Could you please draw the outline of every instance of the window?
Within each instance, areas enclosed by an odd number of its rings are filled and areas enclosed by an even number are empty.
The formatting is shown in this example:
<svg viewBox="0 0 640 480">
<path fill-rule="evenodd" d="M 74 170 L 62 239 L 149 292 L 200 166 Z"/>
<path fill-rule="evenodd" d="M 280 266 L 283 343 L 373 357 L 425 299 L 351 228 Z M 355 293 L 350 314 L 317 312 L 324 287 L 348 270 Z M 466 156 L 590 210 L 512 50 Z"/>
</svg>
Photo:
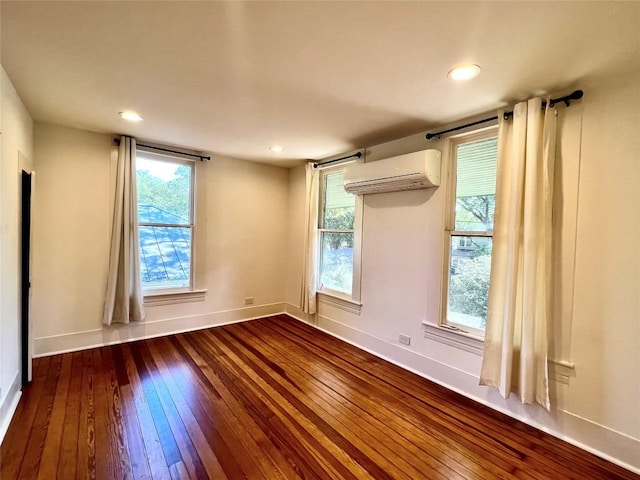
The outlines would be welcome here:
<svg viewBox="0 0 640 480">
<path fill-rule="evenodd" d="M 458 248 L 461 249 L 471 249 L 473 248 L 473 244 L 472 240 L 468 237 L 458 237 Z"/>
<path fill-rule="evenodd" d="M 193 288 L 194 197 L 195 173 L 194 162 L 180 158 L 156 154 L 138 150 L 136 160 L 140 261 L 143 290 L 150 293 L 161 291 L 187 291 Z"/>
<path fill-rule="evenodd" d="M 445 287 L 446 307 L 444 324 L 477 335 L 483 335 L 486 323 L 489 284 L 490 280 L 495 200 L 497 153 L 497 139 L 495 130 L 471 137 L 467 136 L 452 141 L 451 184 L 451 197 L 449 205 L 446 233 L 447 257 L 448 267 L 445 271 Z"/>
<path fill-rule="evenodd" d="M 319 268 L 318 291 L 348 298 L 357 302 L 360 294 L 360 244 L 360 222 L 362 207 L 362 202 L 361 198 L 346 192 L 343 185 L 343 167 L 335 167 L 321 171 L 320 182 L 319 236 Z"/>
</svg>

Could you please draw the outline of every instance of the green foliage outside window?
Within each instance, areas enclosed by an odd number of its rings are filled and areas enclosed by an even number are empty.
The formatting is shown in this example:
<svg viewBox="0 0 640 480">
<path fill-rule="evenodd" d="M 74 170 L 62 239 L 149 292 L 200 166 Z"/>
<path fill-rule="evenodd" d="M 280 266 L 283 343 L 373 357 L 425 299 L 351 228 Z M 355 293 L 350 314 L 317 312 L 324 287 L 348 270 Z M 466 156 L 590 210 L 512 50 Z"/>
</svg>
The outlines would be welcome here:
<svg viewBox="0 0 640 480">
<path fill-rule="evenodd" d="M 456 274 L 451 276 L 450 290 L 449 295 L 450 309 L 455 312 L 459 312 L 469 315 L 482 318 L 481 327 L 484 329 L 486 325 L 487 305 L 490 278 L 491 256 L 486 254 L 465 260 L 456 270 Z"/>
<path fill-rule="evenodd" d="M 355 208 L 332 208 L 325 211 L 325 224 L 324 228 L 328 229 L 345 230 L 353 229 L 355 217 Z M 334 233 L 329 239 L 329 245 L 331 249 L 349 248 L 353 248 L 353 233 Z"/>
<path fill-rule="evenodd" d="M 449 307 L 451 311 L 481 319 L 480 329 L 484 329 L 486 325 L 491 266 L 491 242 L 486 241 L 486 237 L 464 237 L 471 239 L 471 247 L 467 256 L 463 257 L 451 272 L 449 291 Z M 480 195 L 478 196 L 457 198 L 456 227 L 457 231 L 491 231 L 493 227 L 493 218 L 495 206 L 495 195 Z M 457 251 L 453 250 L 451 255 L 455 257 Z"/>
<path fill-rule="evenodd" d="M 141 205 L 152 205 L 163 209 L 184 219 L 184 223 L 189 223 L 190 194 L 189 196 L 191 179 L 190 178 L 191 168 L 185 165 L 179 165 L 175 171 L 175 177 L 168 181 L 161 178 L 151 173 L 150 171 L 141 169 L 137 171 L 137 185 L 138 203 Z"/>
</svg>

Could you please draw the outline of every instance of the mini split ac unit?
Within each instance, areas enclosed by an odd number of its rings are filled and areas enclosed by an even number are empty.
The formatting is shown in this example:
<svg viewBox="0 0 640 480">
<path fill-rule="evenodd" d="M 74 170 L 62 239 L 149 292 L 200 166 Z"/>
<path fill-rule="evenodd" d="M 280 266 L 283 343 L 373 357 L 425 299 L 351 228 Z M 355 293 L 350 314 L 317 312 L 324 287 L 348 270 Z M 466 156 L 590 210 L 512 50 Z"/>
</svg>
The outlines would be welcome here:
<svg viewBox="0 0 640 480">
<path fill-rule="evenodd" d="M 435 187 L 440 186 L 441 152 L 433 149 L 417 152 L 368 163 L 356 163 L 346 167 L 344 173 L 344 187 L 346 191 L 357 195 L 370 194 Z"/>
</svg>

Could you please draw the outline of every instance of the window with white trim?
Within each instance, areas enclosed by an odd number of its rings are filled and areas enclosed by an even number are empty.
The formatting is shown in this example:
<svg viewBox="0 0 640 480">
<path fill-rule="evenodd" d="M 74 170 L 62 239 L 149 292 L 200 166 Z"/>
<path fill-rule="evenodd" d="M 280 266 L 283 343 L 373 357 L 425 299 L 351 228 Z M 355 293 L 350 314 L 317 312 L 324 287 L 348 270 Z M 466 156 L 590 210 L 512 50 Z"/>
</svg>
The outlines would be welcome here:
<svg viewBox="0 0 640 480">
<path fill-rule="evenodd" d="M 495 200 L 497 156 L 497 133 L 494 129 L 487 132 L 453 139 L 451 151 L 450 197 L 445 229 L 446 245 L 446 263 L 444 287 L 444 295 L 445 303 L 443 324 L 454 329 L 480 336 L 484 335 L 487 312 L 488 295 L 491 273 L 491 259 L 493 240 L 493 227 Z"/>
<path fill-rule="evenodd" d="M 136 168 L 140 259 L 143 291 L 150 294 L 165 292 L 184 292 L 193 290 L 194 280 L 194 233 L 195 221 L 194 208 L 195 162 L 186 159 L 138 150 L 136 156 Z"/>
<path fill-rule="evenodd" d="M 349 299 L 358 302 L 360 298 L 360 250 L 362 198 L 344 191 L 343 178 L 344 165 L 323 169 L 320 173 L 320 197 L 318 227 L 318 249 L 319 253 L 318 272 L 318 291 L 324 293 Z"/>
</svg>

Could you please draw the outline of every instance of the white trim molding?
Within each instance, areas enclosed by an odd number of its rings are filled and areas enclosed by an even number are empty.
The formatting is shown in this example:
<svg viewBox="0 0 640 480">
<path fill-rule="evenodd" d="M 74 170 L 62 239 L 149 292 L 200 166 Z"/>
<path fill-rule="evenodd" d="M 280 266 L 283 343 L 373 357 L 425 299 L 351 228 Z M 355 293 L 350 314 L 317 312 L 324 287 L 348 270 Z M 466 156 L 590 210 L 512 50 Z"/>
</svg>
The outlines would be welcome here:
<svg viewBox="0 0 640 480">
<path fill-rule="evenodd" d="M 327 304 L 346 311 L 360 316 L 362 303 L 351 299 L 335 295 L 325 292 L 317 292 L 317 297 L 319 303 Z"/>
<path fill-rule="evenodd" d="M 35 343 L 35 357 L 40 357 L 109 345 L 129 342 L 142 339 L 157 337 L 245 321 L 283 313 L 285 309 L 284 302 L 275 303 L 189 316 L 171 318 L 153 321 L 132 322 L 126 325 L 114 325 L 93 330 L 36 338 Z"/>
<path fill-rule="evenodd" d="M 178 292 L 162 292 L 156 293 L 150 292 L 144 295 L 144 306 L 156 306 L 180 303 L 187 303 L 204 301 L 207 291 L 205 288 L 200 290 L 193 290 Z"/>
<path fill-rule="evenodd" d="M 449 345 L 477 355 L 482 356 L 483 354 L 484 343 L 483 339 L 472 334 L 451 329 L 445 326 L 440 325 L 427 322 L 422 322 L 425 329 L 424 337 L 428 339 Z"/>
<path fill-rule="evenodd" d="M 4 397 L 0 397 L 0 444 L 2 442 L 15 412 L 22 394 L 20 382 L 20 371 L 17 371 Z"/>
<path fill-rule="evenodd" d="M 548 359 L 548 367 L 549 379 L 564 384 L 568 385 L 571 377 L 575 377 L 575 363 L 563 360 Z"/>
<path fill-rule="evenodd" d="M 285 313 L 294 318 L 308 324 L 314 325 L 317 323 L 316 320 L 317 314 L 309 314 L 304 312 L 296 305 L 290 303 L 286 303 L 284 313 Z"/>
<path fill-rule="evenodd" d="M 424 337 L 430 340 L 435 341 L 481 356 L 483 355 L 483 351 L 484 343 L 482 338 L 466 332 L 449 328 L 449 327 L 428 322 L 422 322 L 425 329 Z M 548 359 L 548 363 L 549 379 L 564 384 L 569 384 L 569 379 L 575 376 L 575 365 L 571 362 L 563 360 Z"/>
</svg>

